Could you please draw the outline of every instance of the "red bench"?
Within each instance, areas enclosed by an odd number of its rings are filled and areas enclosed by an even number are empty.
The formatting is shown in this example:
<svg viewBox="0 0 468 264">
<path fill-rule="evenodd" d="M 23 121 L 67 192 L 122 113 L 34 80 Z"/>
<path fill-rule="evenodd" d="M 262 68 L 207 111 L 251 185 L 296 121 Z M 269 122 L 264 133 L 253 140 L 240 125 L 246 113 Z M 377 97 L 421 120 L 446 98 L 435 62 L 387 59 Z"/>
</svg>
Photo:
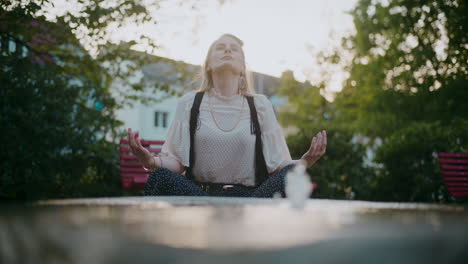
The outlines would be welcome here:
<svg viewBox="0 0 468 264">
<path fill-rule="evenodd" d="M 147 181 L 148 176 L 149 172 L 143 169 L 141 164 L 138 160 L 136 156 L 132 154 L 128 145 L 128 139 L 120 139 L 120 175 L 122 183 L 123 189 L 129 190 L 142 189 Z M 164 144 L 164 141 L 148 140 L 141 140 L 142 145 L 147 149 L 154 155 L 160 153 L 162 145 Z"/>
<path fill-rule="evenodd" d="M 458 199 L 468 197 L 468 153 L 440 153 L 438 154 L 441 173 L 443 177 L 444 183 L 447 189 L 452 196 Z"/>
</svg>

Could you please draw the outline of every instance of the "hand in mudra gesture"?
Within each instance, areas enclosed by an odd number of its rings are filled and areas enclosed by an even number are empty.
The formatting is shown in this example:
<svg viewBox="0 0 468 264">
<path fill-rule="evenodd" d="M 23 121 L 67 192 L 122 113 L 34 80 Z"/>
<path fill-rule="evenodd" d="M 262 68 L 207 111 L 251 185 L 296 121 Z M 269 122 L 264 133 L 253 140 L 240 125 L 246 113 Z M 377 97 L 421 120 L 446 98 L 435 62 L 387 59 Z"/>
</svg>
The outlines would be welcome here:
<svg viewBox="0 0 468 264">
<path fill-rule="evenodd" d="M 139 133 L 138 131 L 134 132 L 132 132 L 131 128 L 128 128 L 128 144 L 132 153 L 135 155 L 145 168 L 149 169 L 153 169 L 157 166 L 155 166 L 155 161 L 152 156 L 150 152 L 145 148 L 143 147 L 139 138 Z"/>
<path fill-rule="evenodd" d="M 307 169 L 311 166 L 317 161 L 324 155 L 326 151 L 327 139 L 326 131 L 324 130 L 317 133 L 317 134 L 312 140 L 310 147 L 308 150 L 301 158 L 307 162 Z"/>
</svg>

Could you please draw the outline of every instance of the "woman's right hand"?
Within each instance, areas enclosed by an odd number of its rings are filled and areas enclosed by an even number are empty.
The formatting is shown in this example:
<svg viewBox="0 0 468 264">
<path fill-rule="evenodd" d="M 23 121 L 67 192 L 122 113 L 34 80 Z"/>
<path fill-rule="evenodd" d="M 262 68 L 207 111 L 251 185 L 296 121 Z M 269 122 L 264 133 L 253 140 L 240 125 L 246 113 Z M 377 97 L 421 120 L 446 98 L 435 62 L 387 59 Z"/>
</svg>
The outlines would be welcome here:
<svg viewBox="0 0 468 264">
<path fill-rule="evenodd" d="M 128 144 L 132 153 L 134 154 L 146 169 L 152 169 L 150 170 L 156 169 L 156 164 L 155 160 L 147 149 L 143 147 L 139 138 L 139 133 L 138 131 L 132 132 L 131 128 L 128 128 Z"/>
</svg>

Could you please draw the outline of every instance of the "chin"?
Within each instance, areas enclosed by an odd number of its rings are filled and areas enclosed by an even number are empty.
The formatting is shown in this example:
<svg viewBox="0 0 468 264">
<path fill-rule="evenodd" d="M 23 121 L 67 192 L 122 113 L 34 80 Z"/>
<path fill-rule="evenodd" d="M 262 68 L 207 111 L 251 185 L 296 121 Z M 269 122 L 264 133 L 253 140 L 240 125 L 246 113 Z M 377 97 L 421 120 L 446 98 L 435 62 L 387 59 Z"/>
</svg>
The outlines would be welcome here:
<svg viewBox="0 0 468 264">
<path fill-rule="evenodd" d="M 240 74 L 241 69 L 231 61 L 224 61 L 217 65 L 217 67 L 213 70 L 216 72 L 220 72 L 231 71 L 234 75 Z"/>
</svg>

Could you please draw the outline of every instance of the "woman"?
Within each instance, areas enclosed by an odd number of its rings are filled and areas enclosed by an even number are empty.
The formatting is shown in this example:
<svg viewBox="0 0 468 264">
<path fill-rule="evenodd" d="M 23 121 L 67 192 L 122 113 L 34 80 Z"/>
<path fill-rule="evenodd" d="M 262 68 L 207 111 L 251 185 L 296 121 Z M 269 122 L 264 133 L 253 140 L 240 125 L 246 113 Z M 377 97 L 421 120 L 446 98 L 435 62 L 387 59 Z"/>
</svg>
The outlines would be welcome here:
<svg viewBox="0 0 468 264">
<path fill-rule="evenodd" d="M 217 39 L 210 47 L 203 68 L 203 77 L 200 89 L 186 94 L 179 100 L 175 116 L 170 127 L 160 155 L 153 157 L 141 144 L 138 133 L 128 129 L 129 146 L 145 168 L 152 171 L 145 186 L 145 195 L 177 195 L 257 197 L 271 197 L 278 192 L 284 196 L 284 176 L 299 162 L 303 162 L 307 168 L 313 165 L 325 152 L 327 140 L 325 131 L 321 131 L 314 137 L 308 150 L 300 160 L 292 160 L 280 127 L 276 119 L 271 103 L 264 95 L 254 93 L 246 79 L 246 67 L 242 41 L 233 35 L 226 34 Z"/>
</svg>

